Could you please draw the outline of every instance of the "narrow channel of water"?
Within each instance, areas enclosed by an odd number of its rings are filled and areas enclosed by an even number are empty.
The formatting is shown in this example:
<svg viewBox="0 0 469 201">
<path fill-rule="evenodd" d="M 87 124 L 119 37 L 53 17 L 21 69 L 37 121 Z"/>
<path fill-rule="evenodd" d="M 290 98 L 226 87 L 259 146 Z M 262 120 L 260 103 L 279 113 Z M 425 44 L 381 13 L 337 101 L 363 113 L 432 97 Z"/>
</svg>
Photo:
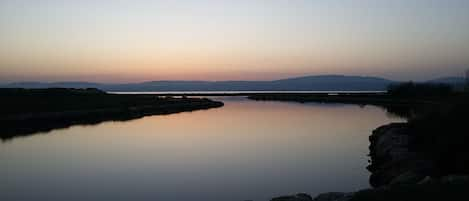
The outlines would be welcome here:
<svg viewBox="0 0 469 201">
<path fill-rule="evenodd" d="M 369 144 L 368 137 L 373 129 L 384 124 L 404 120 L 389 115 L 379 107 L 335 104 L 306 104 L 275 102 L 257 102 L 238 97 L 220 98 L 226 105 L 221 108 L 160 116 L 152 116 L 124 122 L 107 122 L 92 126 L 76 126 L 47 133 L 18 138 L 0 144 L 0 200 L 145 200 L 173 201 L 178 200 L 231 201 L 252 200 L 266 200 L 275 196 L 303 192 L 312 194 L 333 191 L 352 191 L 368 187 L 367 157 Z"/>
</svg>

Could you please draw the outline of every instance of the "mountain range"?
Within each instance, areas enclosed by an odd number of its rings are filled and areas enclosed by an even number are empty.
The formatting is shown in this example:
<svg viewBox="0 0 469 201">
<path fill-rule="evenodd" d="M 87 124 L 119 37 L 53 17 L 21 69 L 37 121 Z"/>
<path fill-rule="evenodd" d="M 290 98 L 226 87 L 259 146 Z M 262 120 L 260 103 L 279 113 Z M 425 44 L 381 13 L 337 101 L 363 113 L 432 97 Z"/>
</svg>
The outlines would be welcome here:
<svg viewBox="0 0 469 201">
<path fill-rule="evenodd" d="M 380 91 L 385 90 L 389 84 L 397 83 L 397 81 L 376 77 L 355 76 L 333 75 L 318 75 L 316 76 L 308 76 L 269 81 L 155 81 L 136 83 L 110 84 L 87 82 L 19 82 L 0 85 L 3 88 L 92 88 L 96 88 L 107 91 L 114 91 L 118 92 L 129 91 L 217 91 Z M 464 84 L 464 78 L 456 77 L 449 77 L 427 81 L 431 83 Z"/>
</svg>

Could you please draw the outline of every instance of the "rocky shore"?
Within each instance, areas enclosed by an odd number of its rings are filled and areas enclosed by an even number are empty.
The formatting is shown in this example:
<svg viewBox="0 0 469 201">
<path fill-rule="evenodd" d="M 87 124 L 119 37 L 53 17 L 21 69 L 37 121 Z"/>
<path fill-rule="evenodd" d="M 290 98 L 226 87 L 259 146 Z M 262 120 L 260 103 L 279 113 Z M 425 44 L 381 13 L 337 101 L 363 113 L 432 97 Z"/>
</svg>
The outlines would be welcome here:
<svg viewBox="0 0 469 201">
<path fill-rule="evenodd" d="M 434 172 L 435 166 L 432 160 L 426 157 L 426 154 L 421 152 L 411 145 L 416 143 L 416 137 L 412 135 L 407 123 L 393 123 L 388 125 L 382 126 L 374 130 L 372 135 L 369 137 L 370 143 L 370 151 L 371 163 L 367 168 L 372 174 L 370 178 L 370 184 L 374 187 L 379 187 L 388 185 L 405 184 L 418 184 L 428 177 Z"/>
<path fill-rule="evenodd" d="M 429 180 L 424 183 L 411 185 L 394 185 L 370 189 L 366 189 L 355 192 L 347 193 L 338 192 L 326 193 L 313 197 L 307 194 L 303 193 L 287 196 L 283 196 L 271 199 L 271 201 L 390 201 L 413 200 L 438 201 L 467 201 L 467 189 L 469 189 L 469 176 L 453 175 L 443 177 L 437 180 Z"/>
<path fill-rule="evenodd" d="M 314 198 L 311 196 L 307 194 L 303 193 L 299 193 L 295 195 L 285 196 L 283 196 L 271 199 L 271 201 L 348 201 L 352 198 L 354 193 L 353 193 L 352 193 L 330 192 L 332 193 L 327 193 L 321 194 Z"/>
<path fill-rule="evenodd" d="M 450 86 L 426 84 L 403 83 L 399 85 L 390 87 L 386 94 L 296 94 L 285 96 L 273 94 L 261 95 L 254 95 L 248 98 L 255 100 L 291 101 L 298 102 L 341 103 L 367 105 L 373 105 L 385 108 L 390 113 L 406 118 L 408 123 L 394 123 L 382 126 L 374 130 L 369 139 L 370 163 L 367 169 L 371 172 L 370 183 L 373 188 L 350 193 L 330 193 L 322 194 L 314 198 L 305 194 L 300 194 L 275 198 L 271 201 L 381 201 L 414 200 L 440 201 L 442 200 L 461 201 L 467 200 L 467 191 L 469 187 L 469 136 L 467 130 L 467 117 L 469 113 L 469 93 L 453 91 Z"/>
<path fill-rule="evenodd" d="M 469 176 L 464 174 L 454 175 L 434 176 L 438 168 L 432 158 L 415 147 L 418 142 L 408 123 L 393 123 L 376 128 L 369 138 L 370 142 L 370 165 L 366 168 L 371 172 L 370 183 L 374 188 L 370 189 L 366 189 L 356 192 L 347 192 L 349 193 L 338 192 L 326 193 L 313 197 L 307 194 L 301 193 L 295 195 L 283 196 L 271 199 L 271 201 L 377 201 L 410 200 L 448 200 L 461 201 L 466 200 L 466 192 L 469 187 Z"/>
</svg>

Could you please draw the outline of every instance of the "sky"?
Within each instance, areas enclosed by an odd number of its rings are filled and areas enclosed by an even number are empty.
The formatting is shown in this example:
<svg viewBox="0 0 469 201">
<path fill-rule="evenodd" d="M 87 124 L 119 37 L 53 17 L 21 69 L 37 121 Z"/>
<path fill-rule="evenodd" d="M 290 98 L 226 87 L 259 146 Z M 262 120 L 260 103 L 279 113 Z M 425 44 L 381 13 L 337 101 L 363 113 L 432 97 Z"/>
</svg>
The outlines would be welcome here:
<svg viewBox="0 0 469 201">
<path fill-rule="evenodd" d="M 182 0 L 178 1 L 150 0 L 1 0 L 0 5 L 0 82 L 35 81 L 136 82 L 154 80 L 269 80 L 297 76 L 327 74 L 378 76 L 396 80 L 423 80 L 446 76 L 462 76 L 465 70 L 469 68 L 469 0 L 266 0 Z"/>
</svg>

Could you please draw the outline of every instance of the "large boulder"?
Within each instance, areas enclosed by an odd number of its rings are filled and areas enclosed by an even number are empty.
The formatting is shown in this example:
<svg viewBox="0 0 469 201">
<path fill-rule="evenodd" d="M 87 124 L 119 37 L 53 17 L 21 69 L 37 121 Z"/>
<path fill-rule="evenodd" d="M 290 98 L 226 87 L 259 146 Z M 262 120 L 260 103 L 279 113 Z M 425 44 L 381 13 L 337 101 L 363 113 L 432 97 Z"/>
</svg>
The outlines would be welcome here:
<svg viewBox="0 0 469 201">
<path fill-rule="evenodd" d="M 410 130 L 407 123 L 392 123 L 375 129 L 370 137 L 370 151 L 371 163 L 367 168 L 372 174 L 370 177 L 370 184 L 374 187 L 379 187 L 388 185 L 407 184 L 416 184 L 419 182 L 431 173 L 434 167 L 432 161 L 426 158 L 424 154 L 417 152 L 412 143 L 415 139 Z"/>
</svg>

